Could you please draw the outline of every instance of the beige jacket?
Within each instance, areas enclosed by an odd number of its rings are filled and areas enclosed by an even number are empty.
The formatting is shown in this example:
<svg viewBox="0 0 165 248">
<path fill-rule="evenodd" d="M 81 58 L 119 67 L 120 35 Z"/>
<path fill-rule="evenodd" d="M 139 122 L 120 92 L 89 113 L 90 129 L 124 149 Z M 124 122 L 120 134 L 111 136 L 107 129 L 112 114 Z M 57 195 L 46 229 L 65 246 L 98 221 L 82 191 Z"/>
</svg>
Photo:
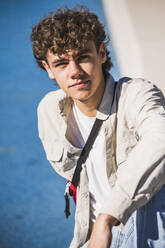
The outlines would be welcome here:
<svg viewBox="0 0 165 248">
<path fill-rule="evenodd" d="M 109 76 L 102 101 L 98 109 L 97 118 L 104 120 L 102 127 L 105 133 L 107 146 L 107 150 L 105 155 L 107 160 L 107 174 L 111 189 L 104 203 L 100 212 L 109 214 L 115 217 L 125 224 L 132 213 L 139 207 L 147 203 L 160 189 L 165 182 L 165 103 L 164 98 L 160 90 L 150 83 L 142 79 L 121 79 L 116 86 L 114 102 L 112 103 L 115 82 L 111 76 Z M 71 180 L 77 161 L 82 150 L 75 147 L 66 139 L 67 119 L 71 110 L 72 102 L 61 89 L 50 93 L 45 96 L 39 105 L 38 110 L 38 116 L 39 136 L 43 144 L 47 158 L 57 173 L 66 178 Z M 88 181 L 86 171 L 86 165 L 84 164 L 81 174 L 80 183 L 77 189 L 77 203 L 75 217 L 75 225 L 74 236 L 70 248 L 77 248 L 82 246 L 88 238 L 89 234 L 90 219 Z"/>
</svg>

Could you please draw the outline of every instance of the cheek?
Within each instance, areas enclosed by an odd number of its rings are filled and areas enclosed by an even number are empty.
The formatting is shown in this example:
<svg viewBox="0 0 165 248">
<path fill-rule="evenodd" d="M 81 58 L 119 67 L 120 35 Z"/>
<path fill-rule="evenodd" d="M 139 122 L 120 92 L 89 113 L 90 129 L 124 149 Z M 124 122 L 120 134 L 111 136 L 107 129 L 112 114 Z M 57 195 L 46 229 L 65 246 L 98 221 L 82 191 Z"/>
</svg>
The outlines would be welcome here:
<svg viewBox="0 0 165 248">
<path fill-rule="evenodd" d="M 66 81 L 62 80 L 64 81 L 61 81 L 57 79 L 56 80 L 56 81 L 58 85 L 62 90 L 66 91 L 67 85 L 66 86 Z"/>
<path fill-rule="evenodd" d="M 59 86 L 60 88 L 65 89 L 67 80 L 67 76 L 63 73 L 60 72 L 60 73 L 53 74 L 55 75 L 55 80 Z"/>
<path fill-rule="evenodd" d="M 85 64 L 86 63 L 82 64 L 81 65 L 82 70 L 88 74 L 92 74 L 96 71 L 96 67 L 94 63 L 89 63 Z"/>
</svg>

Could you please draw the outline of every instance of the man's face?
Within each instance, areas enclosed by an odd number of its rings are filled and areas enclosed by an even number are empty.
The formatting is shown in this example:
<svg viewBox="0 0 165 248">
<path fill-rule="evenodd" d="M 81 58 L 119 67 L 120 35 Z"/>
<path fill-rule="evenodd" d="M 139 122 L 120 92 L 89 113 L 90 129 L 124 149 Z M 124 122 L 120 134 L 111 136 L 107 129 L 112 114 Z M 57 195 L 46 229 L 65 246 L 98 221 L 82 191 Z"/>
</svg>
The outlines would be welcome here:
<svg viewBox="0 0 165 248">
<path fill-rule="evenodd" d="M 104 91 L 100 91 L 104 86 L 104 79 L 102 69 L 102 65 L 106 60 L 106 56 L 105 47 L 104 43 L 102 43 L 98 52 L 97 51 L 94 42 L 91 41 L 87 43 L 86 47 L 80 50 L 76 49 L 77 50 L 71 50 L 61 55 L 54 54 L 48 51 L 47 56 L 47 63 L 43 60 L 43 64 L 48 73 L 48 74 L 51 79 L 55 79 L 58 84 L 63 91 L 75 101 L 80 101 L 84 102 L 89 100 L 92 97 L 94 101 L 98 97 L 99 93 Z"/>
</svg>

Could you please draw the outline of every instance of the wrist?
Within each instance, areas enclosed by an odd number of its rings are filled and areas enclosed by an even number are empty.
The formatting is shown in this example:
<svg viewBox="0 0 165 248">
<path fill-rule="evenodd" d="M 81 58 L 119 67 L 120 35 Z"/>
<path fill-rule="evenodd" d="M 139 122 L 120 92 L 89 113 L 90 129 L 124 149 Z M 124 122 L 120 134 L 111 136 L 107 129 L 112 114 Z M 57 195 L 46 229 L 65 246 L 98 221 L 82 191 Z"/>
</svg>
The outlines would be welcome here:
<svg viewBox="0 0 165 248">
<path fill-rule="evenodd" d="M 104 224 L 107 225 L 112 228 L 112 227 L 120 224 L 119 220 L 115 218 L 115 217 L 108 214 L 101 213 L 98 215 L 98 219 L 101 219 Z"/>
</svg>

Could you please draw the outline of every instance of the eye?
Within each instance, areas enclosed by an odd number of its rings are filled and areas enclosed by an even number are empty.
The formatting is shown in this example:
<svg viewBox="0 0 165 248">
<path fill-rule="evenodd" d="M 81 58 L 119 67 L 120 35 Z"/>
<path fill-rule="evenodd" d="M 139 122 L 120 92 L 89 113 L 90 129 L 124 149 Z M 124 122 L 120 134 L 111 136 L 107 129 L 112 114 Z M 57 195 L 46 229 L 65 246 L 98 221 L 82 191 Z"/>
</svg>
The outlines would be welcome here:
<svg viewBox="0 0 165 248">
<path fill-rule="evenodd" d="M 88 55 L 81 55 L 78 59 L 78 61 L 82 62 L 81 61 L 83 62 L 84 60 L 84 62 L 89 60 L 90 58 L 90 56 Z"/>
<path fill-rule="evenodd" d="M 64 67 L 69 63 L 67 62 L 62 62 L 55 64 L 55 67 Z"/>
</svg>

